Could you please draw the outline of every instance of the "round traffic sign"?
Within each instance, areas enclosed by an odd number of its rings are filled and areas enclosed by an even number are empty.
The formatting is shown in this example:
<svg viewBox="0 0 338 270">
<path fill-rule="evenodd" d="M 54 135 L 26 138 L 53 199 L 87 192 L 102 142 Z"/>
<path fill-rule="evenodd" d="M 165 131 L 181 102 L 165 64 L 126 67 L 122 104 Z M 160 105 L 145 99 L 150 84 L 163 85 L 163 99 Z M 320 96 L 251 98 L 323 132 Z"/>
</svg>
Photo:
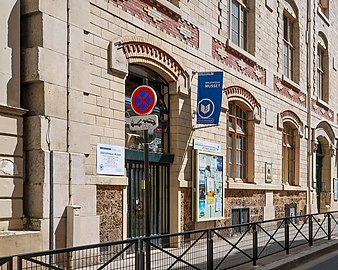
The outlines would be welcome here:
<svg viewBox="0 0 338 270">
<path fill-rule="evenodd" d="M 153 110 L 155 106 L 157 101 L 157 97 L 156 93 L 154 89 L 148 86 L 144 85 L 137 87 L 133 92 L 131 98 L 131 106 L 134 112 L 139 115 L 145 115 L 150 114 Z"/>
</svg>

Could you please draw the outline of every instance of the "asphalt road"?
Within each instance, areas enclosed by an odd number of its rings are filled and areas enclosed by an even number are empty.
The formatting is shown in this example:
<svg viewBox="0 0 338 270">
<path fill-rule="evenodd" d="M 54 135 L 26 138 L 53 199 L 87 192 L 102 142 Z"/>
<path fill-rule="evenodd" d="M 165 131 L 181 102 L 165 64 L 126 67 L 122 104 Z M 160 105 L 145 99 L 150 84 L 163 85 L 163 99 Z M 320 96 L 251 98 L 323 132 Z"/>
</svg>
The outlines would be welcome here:
<svg viewBox="0 0 338 270">
<path fill-rule="evenodd" d="M 294 270 L 338 270 L 338 251 L 335 251 L 330 253 L 313 260 L 310 261 L 296 268 L 291 269 Z"/>
</svg>

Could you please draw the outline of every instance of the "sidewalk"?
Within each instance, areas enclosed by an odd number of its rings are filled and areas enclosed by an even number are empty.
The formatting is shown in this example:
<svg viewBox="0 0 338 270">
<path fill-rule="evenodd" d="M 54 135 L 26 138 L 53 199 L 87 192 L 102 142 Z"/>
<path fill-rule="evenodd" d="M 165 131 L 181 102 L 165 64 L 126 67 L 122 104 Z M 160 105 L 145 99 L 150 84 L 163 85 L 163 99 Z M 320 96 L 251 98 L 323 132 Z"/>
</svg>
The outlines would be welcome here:
<svg viewBox="0 0 338 270">
<path fill-rule="evenodd" d="M 312 247 L 305 245 L 294 248 L 290 250 L 290 254 L 286 256 L 285 252 L 281 252 L 271 256 L 261 259 L 257 261 L 257 266 L 252 266 L 252 262 L 235 268 L 232 268 L 235 270 L 246 270 L 250 269 L 269 270 L 284 270 L 296 268 L 298 266 L 313 259 L 317 258 L 325 254 L 327 254 L 333 251 L 338 250 L 338 239 L 334 239 L 330 241 L 322 240 L 316 241 Z"/>
</svg>

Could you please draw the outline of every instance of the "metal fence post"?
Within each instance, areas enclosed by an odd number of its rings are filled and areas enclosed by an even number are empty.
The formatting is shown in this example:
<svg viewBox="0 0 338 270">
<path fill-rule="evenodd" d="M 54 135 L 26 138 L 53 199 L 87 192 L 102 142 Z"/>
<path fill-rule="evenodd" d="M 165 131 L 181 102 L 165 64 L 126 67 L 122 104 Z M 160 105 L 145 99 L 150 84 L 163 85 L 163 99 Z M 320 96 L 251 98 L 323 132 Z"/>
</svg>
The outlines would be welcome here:
<svg viewBox="0 0 338 270">
<path fill-rule="evenodd" d="M 286 254 L 289 255 L 289 251 L 290 247 L 289 242 L 289 219 L 287 218 L 284 219 L 285 225 L 285 246 Z"/>
<path fill-rule="evenodd" d="M 331 240 L 331 213 L 327 213 L 328 217 L 328 240 Z"/>
<path fill-rule="evenodd" d="M 208 230 L 207 235 L 207 269 L 209 270 L 213 270 L 213 239 L 213 235 L 211 230 Z"/>
<path fill-rule="evenodd" d="M 312 215 L 309 215 L 309 246 L 313 246 L 313 224 Z"/>
<path fill-rule="evenodd" d="M 18 256 L 17 259 L 17 270 L 22 270 L 22 257 Z M 10 270 L 14 269 L 13 268 L 13 264 L 11 269 L 10 267 Z"/>
<path fill-rule="evenodd" d="M 135 259 L 136 259 L 136 270 L 144 270 L 144 260 L 145 256 L 143 248 L 143 240 L 140 238 L 139 237 L 137 244 L 138 248 L 137 255 Z"/>
<path fill-rule="evenodd" d="M 258 253 L 258 241 L 257 224 L 255 223 L 253 223 L 253 266 L 256 266 L 257 265 Z"/>
<path fill-rule="evenodd" d="M 10 270 L 13 270 L 13 259 L 15 258 L 11 257 L 9 260 L 7 266 L 8 264 L 8 268 L 6 269 Z M 3 269 L 1 267 L 0 265 L 0 269 Z"/>
</svg>

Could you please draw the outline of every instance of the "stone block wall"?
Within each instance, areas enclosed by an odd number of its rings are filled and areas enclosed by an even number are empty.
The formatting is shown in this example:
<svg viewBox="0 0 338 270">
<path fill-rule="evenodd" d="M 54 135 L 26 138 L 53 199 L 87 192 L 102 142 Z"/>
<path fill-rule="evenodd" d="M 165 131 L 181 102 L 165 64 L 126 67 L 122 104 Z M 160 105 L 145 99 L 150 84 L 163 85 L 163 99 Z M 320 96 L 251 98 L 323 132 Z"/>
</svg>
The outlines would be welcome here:
<svg viewBox="0 0 338 270">
<path fill-rule="evenodd" d="M 182 231 L 186 231 L 193 230 L 194 228 L 194 221 L 193 223 L 194 217 L 193 200 L 191 188 L 181 188 L 181 210 L 180 208 L 181 214 L 181 225 L 182 225 L 181 229 Z"/>
<path fill-rule="evenodd" d="M 286 191 L 283 191 L 279 192 L 274 192 L 273 205 L 275 206 L 276 218 L 281 218 L 285 216 L 285 205 L 295 203 L 297 206 L 297 215 L 301 215 L 300 214 L 302 210 L 302 214 L 306 214 L 306 192 Z"/>
</svg>

